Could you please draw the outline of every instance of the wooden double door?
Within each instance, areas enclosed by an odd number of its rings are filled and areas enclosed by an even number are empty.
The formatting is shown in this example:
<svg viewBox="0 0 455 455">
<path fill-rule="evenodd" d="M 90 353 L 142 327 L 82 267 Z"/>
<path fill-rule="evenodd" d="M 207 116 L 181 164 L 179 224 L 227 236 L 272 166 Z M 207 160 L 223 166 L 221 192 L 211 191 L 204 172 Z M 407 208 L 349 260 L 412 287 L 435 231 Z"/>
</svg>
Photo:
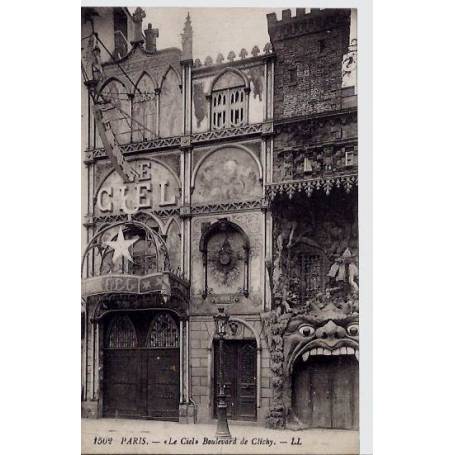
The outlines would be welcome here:
<svg viewBox="0 0 455 455">
<path fill-rule="evenodd" d="M 225 385 L 226 401 L 228 406 L 227 411 L 227 415 L 229 419 L 240 420 L 256 420 L 257 367 L 256 362 L 257 349 L 255 340 L 224 340 L 223 346 L 224 381 Z M 219 342 L 215 341 L 215 359 L 214 404 L 214 414 L 215 418 L 217 414 L 217 400 L 219 387 L 220 369 L 220 355 Z"/>
<path fill-rule="evenodd" d="M 305 362 L 300 361 L 295 365 L 293 379 L 293 409 L 303 424 L 311 428 L 358 429 L 359 423 L 359 382 L 358 362 L 354 356 L 312 356 Z"/>
<path fill-rule="evenodd" d="M 103 416 L 110 417 L 146 418 L 178 421 L 180 368 L 180 358 L 178 344 L 178 332 L 175 322 L 171 316 L 159 314 L 148 318 L 142 314 L 142 319 L 121 315 L 122 319 L 112 320 L 106 337 L 103 355 Z M 142 333 L 141 328 L 150 327 Z"/>
</svg>

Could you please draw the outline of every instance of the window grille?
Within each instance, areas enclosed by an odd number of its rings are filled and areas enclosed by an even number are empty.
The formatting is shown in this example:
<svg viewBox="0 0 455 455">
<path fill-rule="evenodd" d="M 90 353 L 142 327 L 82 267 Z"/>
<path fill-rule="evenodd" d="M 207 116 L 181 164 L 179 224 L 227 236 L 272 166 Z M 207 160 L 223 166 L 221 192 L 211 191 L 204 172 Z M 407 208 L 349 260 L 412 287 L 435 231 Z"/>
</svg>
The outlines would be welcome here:
<svg viewBox="0 0 455 455">
<path fill-rule="evenodd" d="M 322 287 L 322 279 L 321 274 L 322 270 L 321 263 L 321 256 L 314 254 L 311 254 L 302 256 L 302 269 L 303 275 L 302 279 L 303 289 L 303 294 L 304 298 L 309 298 L 321 291 Z"/>
<path fill-rule="evenodd" d="M 153 319 L 151 325 L 148 338 L 147 336 L 147 345 L 152 348 L 175 348 L 179 347 L 179 331 L 176 323 L 172 316 L 167 313 L 161 313 Z"/>
<path fill-rule="evenodd" d="M 118 348 L 133 348 L 137 347 L 137 339 L 135 329 L 129 317 L 127 316 L 117 316 L 112 320 L 109 328 L 105 346 L 107 348 L 115 349 Z"/>
<path fill-rule="evenodd" d="M 244 87 L 238 87 L 219 91 L 213 92 L 212 97 L 212 127 L 217 129 L 241 126 L 246 123 L 246 95 Z"/>
</svg>

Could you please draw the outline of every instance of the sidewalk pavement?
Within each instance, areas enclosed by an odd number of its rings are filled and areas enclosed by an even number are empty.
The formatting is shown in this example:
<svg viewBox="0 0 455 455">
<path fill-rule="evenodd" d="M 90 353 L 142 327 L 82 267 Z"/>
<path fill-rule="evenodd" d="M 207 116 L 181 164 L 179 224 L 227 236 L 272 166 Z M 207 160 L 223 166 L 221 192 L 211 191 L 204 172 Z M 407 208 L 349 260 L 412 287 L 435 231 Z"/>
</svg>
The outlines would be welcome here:
<svg viewBox="0 0 455 455">
<path fill-rule="evenodd" d="M 322 454 L 351 455 L 359 453 L 359 431 L 312 429 L 295 431 L 287 430 L 275 430 L 253 425 L 244 425 L 228 422 L 233 440 L 229 443 L 217 443 L 215 436 L 216 424 L 181 424 L 174 422 L 167 422 L 147 420 L 112 419 L 82 419 L 82 454 L 214 454 L 285 454 L 318 455 Z"/>
</svg>

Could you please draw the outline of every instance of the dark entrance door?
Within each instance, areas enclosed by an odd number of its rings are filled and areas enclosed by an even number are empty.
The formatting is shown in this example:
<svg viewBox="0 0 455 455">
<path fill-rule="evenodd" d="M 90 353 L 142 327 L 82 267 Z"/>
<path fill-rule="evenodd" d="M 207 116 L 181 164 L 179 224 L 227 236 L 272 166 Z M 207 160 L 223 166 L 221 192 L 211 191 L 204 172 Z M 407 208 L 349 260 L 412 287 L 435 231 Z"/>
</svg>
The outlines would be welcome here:
<svg viewBox="0 0 455 455">
<path fill-rule="evenodd" d="M 316 428 L 358 429 L 359 422 L 358 401 L 358 363 L 354 356 L 312 356 L 305 362 L 300 361 L 295 365 L 293 379 L 293 409 L 302 422 L 309 427 Z"/>
<path fill-rule="evenodd" d="M 246 420 L 256 420 L 256 342 L 252 340 L 232 340 L 224 341 L 223 346 L 224 372 L 226 389 L 226 401 L 228 405 L 227 414 L 229 419 Z M 215 341 L 215 366 L 214 413 L 216 418 L 217 406 L 217 398 L 219 379 L 219 342 Z"/>
<path fill-rule="evenodd" d="M 153 418 L 178 421 L 179 389 L 179 343 L 177 326 L 172 316 L 166 313 L 151 314 L 141 313 L 141 315 L 123 315 L 112 318 L 109 322 L 105 342 L 103 363 L 104 367 L 103 376 L 103 416 L 110 417 Z"/>
</svg>

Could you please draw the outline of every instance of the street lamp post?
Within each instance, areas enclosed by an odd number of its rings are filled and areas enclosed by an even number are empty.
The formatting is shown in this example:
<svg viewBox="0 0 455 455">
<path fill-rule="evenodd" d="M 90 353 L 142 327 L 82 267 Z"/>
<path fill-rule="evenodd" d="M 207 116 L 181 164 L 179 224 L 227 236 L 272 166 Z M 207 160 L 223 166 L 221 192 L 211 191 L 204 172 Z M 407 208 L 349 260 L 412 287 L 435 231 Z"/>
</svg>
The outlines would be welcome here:
<svg viewBox="0 0 455 455">
<path fill-rule="evenodd" d="M 225 391 L 224 376 L 223 351 L 223 341 L 226 333 L 226 329 L 229 319 L 229 315 L 224 312 L 224 308 L 218 308 L 219 313 L 214 316 L 216 331 L 216 333 L 219 339 L 219 385 L 218 390 L 217 413 L 217 424 L 216 437 L 220 439 L 231 439 L 231 436 L 227 419 L 227 407 Z"/>
</svg>

